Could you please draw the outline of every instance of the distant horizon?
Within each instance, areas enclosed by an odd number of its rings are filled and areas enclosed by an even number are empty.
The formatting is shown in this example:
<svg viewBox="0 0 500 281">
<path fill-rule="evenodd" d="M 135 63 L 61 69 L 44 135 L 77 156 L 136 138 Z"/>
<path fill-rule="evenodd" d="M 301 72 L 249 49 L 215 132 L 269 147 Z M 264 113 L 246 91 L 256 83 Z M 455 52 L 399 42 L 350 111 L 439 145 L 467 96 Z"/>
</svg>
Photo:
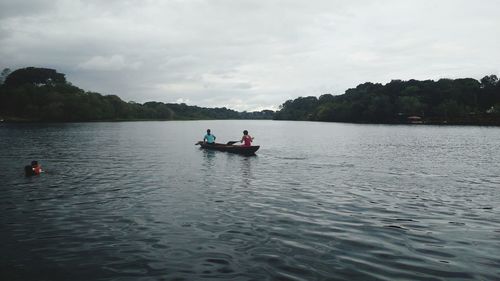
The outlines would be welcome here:
<svg viewBox="0 0 500 281">
<path fill-rule="evenodd" d="M 171 101 L 149 100 L 142 101 L 128 100 L 123 101 L 130 102 L 134 102 L 143 104 L 149 102 L 155 102 L 170 103 L 181 104 L 183 103 L 187 105 L 194 106 L 210 108 L 221 108 L 225 107 L 239 112 L 247 111 L 248 112 L 268 110 L 277 111 L 279 110 L 279 106 L 288 100 L 293 100 L 300 97 L 307 97 L 311 96 L 319 98 L 321 95 L 330 94 L 336 96 L 344 95 L 347 90 L 356 88 L 358 86 L 365 83 L 369 83 L 386 85 L 392 81 L 398 81 L 396 80 L 405 81 L 413 80 L 420 81 L 438 81 L 442 79 L 449 79 L 453 80 L 458 79 L 474 79 L 478 81 L 482 78 L 486 76 L 493 75 L 497 74 L 485 74 L 478 78 L 474 77 L 442 77 L 435 79 L 416 79 L 412 78 L 408 79 L 392 79 L 386 82 L 379 82 L 367 81 L 361 82 L 352 87 L 347 88 L 341 93 L 330 93 L 308 94 L 301 95 L 293 97 L 283 101 L 278 105 L 273 108 L 265 108 L 253 110 L 238 110 L 225 106 L 206 106 L 198 104 L 193 104 L 182 101 Z M 99 93 L 105 95 L 113 95 L 115 94 Z M 121 98 L 121 95 L 116 94 Z"/>
<path fill-rule="evenodd" d="M 347 90 L 355 88 L 360 85 L 366 83 L 380 84 L 384 85 L 396 80 L 406 81 L 413 80 L 424 81 L 428 80 L 437 81 L 441 79 L 462 79 L 471 78 L 479 81 L 483 77 L 491 75 L 495 75 L 500 76 L 496 73 L 486 73 L 480 77 L 476 77 L 456 76 L 457 77 L 446 76 L 435 78 L 422 79 L 412 78 L 403 79 L 395 78 L 389 80 L 384 82 L 367 81 L 361 82 L 353 86 L 346 88 L 343 92 L 335 93 L 328 92 L 313 94 L 306 94 L 294 96 L 282 101 L 280 104 L 266 108 L 260 108 L 253 110 L 239 110 L 229 107 L 225 105 L 214 106 L 210 106 L 198 104 L 192 104 L 188 99 L 187 101 L 181 100 L 174 101 L 154 100 L 127 100 L 122 97 L 119 93 L 108 93 L 100 92 L 83 88 L 79 85 L 72 82 L 72 79 L 68 78 L 68 74 L 56 68 L 55 70 L 61 73 L 65 74 L 66 79 L 72 84 L 86 91 L 93 92 L 97 92 L 104 95 L 117 95 L 123 100 L 127 102 L 134 102 L 143 104 L 147 102 L 152 102 L 175 103 L 179 104 L 183 103 L 187 105 L 211 108 L 221 108 L 225 107 L 239 112 L 247 111 L 248 112 L 267 110 L 279 111 L 279 105 L 281 105 L 288 100 L 292 100 L 301 97 L 313 96 L 318 97 L 325 94 L 330 94 L 336 96 L 345 94 Z M 28 65 L 16 69 L 30 67 L 34 67 L 47 68 L 55 69 L 53 67 Z M 2 67 L 2 69 L 8 68 L 14 71 L 15 69 L 8 67 Z"/>
<path fill-rule="evenodd" d="M 380 82 L 366 81 L 358 83 L 356 86 L 347 88 L 344 92 L 336 94 L 334 93 L 322 93 L 315 95 L 309 95 L 311 94 L 295 96 L 283 101 L 278 105 L 273 108 L 265 108 L 253 110 L 238 110 L 230 107 L 224 106 L 207 106 L 198 104 L 194 104 L 188 103 L 184 101 L 172 101 L 150 100 L 141 101 L 133 100 L 127 100 L 123 98 L 120 94 L 108 93 L 99 92 L 86 89 L 80 86 L 75 84 L 69 79 L 67 74 L 62 71 L 50 67 L 38 66 L 34 66 L 21 67 L 26 68 L 32 67 L 37 68 L 47 68 L 56 70 L 57 72 L 65 75 L 67 82 L 87 92 L 94 92 L 98 93 L 102 95 L 116 95 L 125 102 L 134 102 L 140 104 L 151 102 L 159 102 L 167 104 L 185 104 L 191 106 L 195 106 L 205 108 L 225 108 L 239 112 L 260 112 L 265 110 L 278 111 L 280 106 L 284 103 L 289 100 L 293 100 L 302 97 L 308 97 L 312 96 L 318 98 L 322 95 L 329 94 L 336 96 L 344 95 L 347 90 L 356 88 L 358 86 L 367 83 L 386 85 L 392 81 L 408 81 L 412 80 L 421 81 L 438 81 L 441 79 L 474 79 L 478 81 L 483 77 L 497 74 L 487 74 L 482 76 L 478 78 L 472 77 L 443 77 L 436 79 L 417 79 L 413 78 L 405 79 L 392 79 L 386 83 Z M 18 70 L 9 68 L 12 71 Z"/>
<path fill-rule="evenodd" d="M 66 74 L 68 80 L 86 90 L 120 96 L 123 100 L 140 102 L 156 101 L 213 107 L 225 107 L 240 111 L 277 110 L 281 102 L 301 96 L 340 95 L 348 89 L 367 81 L 384 84 L 396 79 L 437 80 L 444 78 L 455 79 L 463 77 L 478 79 L 491 74 L 500 75 L 500 41 L 494 33 L 500 26 L 500 18 L 497 14 L 498 0 L 485 0 L 478 4 L 468 1 L 441 0 L 399 1 L 393 0 L 348 2 L 337 0 L 319 0 L 312 3 L 297 0 L 285 1 L 228 1 L 139 1 L 70 1 L 28 0 L 0 2 L 0 68 L 16 69 L 29 66 L 50 67 Z"/>
</svg>

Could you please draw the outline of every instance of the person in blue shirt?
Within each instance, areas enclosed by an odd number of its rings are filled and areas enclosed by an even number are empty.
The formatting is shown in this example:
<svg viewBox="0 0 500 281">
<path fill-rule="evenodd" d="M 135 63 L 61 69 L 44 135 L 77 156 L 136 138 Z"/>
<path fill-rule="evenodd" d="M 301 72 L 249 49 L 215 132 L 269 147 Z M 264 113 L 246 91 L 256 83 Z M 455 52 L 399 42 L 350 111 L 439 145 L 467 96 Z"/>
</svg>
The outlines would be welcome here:
<svg viewBox="0 0 500 281">
<path fill-rule="evenodd" d="M 214 144 L 215 142 L 216 136 L 212 134 L 211 135 L 211 130 L 209 129 L 207 129 L 207 133 L 204 137 L 203 141 L 208 144 Z"/>
</svg>

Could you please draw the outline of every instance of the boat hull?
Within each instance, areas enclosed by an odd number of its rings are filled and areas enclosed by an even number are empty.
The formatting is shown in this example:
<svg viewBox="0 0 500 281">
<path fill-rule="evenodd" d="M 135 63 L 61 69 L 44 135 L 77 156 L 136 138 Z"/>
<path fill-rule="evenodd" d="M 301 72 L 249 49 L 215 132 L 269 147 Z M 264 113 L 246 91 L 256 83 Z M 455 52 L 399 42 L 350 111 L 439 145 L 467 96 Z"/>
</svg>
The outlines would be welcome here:
<svg viewBox="0 0 500 281">
<path fill-rule="evenodd" d="M 249 155 L 254 155 L 256 151 L 261 147 L 259 146 L 251 146 L 231 145 L 223 144 L 219 143 L 209 144 L 202 142 L 198 142 L 197 144 L 201 146 L 201 148 L 209 150 L 214 150 L 221 151 L 238 154 Z"/>
</svg>

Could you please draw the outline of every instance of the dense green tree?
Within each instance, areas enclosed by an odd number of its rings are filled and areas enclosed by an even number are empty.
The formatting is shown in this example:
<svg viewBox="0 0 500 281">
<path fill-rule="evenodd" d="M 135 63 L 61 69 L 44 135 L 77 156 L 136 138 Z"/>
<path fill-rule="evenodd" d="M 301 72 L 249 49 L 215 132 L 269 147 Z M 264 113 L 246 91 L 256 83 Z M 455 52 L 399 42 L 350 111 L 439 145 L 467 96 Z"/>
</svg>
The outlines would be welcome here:
<svg viewBox="0 0 500 281">
<path fill-rule="evenodd" d="M 110 120 L 178 120 L 201 119 L 273 119 L 274 111 L 249 112 L 241 113 L 225 108 L 206 108 L 181 104 L 150 102 L 140 104 L 133 102 L 126 102 L 115 95 L 103 95 L 92 92 L 87 92 L 72 85 L 65 80 L 64 75 L 52 69 L 30 67 L 17 70 L 7 75 L 5 83 L 0 85 L 0 117 L 10 120 L 43 121 L 87 121 Z"/>
<path fill-rule="evenodd" d="M 308 97 L 307 102 L 301 97 L 294 100 L 289 100 L 282 104 L 279 111 L 275 113 L 275 119 L 296 120 L 307 120 L 374 123 L 402 123 L 409 122 L 408 117 L 413 115 L 420 116 L 426 123 L 446 123 L 469 124 L 473 123 L 486 124 L 495 124 L 500 125 L 500 120 L 496 114 L 500 105 L 500 83 L 494 74 L 483 78 L 480 82 L 472 78 L 460 79 L 441 79 L 437 81 L 427 80 L 423 81 L 413 80 L 406 81 L 394 80 L 385 85 L 370 83 L 359 84 L 356 88 L 348 89 L 343 95 L 333 96 L 328 94 L 320 96 L 316 101 L 313 97 Z"/>
<path fill-rule="evenodd" d="M 318 99 L 312 95 L 308 97 L 300 97 L 294 100 L 289 100 L 282 105 L 281 108 L 286 108 L 286 110 L 280 110 L 281 114 L 275 116 L 276 119 L 299 120 L 313 120 L 314 115 L 314 111 L 318 105 Z"/>
<path fill-rule="evenodd" d="M 0 74 L 0 85 L 2 85 L 7 77 L 11 72 L 10 68 L 4 68 Z"/>
<path fill-rule="evenodd" d="M 16 87 L 21 86 L 26 84 L 41 85 L 55 84 L 62 83 L 62 84 L 66 83 L 65 74 L 59 73 L 54 69 L 42 68 L 28 67 L 26 68 L 18 69 L 9 74 L 3 83 L 8 87 Z"/>
<path fill-rule="evenodd" d="M 478 99 L 479 106 L 483 109 L 491 107 L 491 105 L 500 104 L 500 84 L 499 80 L 496 75 L 490 75 L 483 77 L 480 81 L 480 85 L 481 91 L 479 92 Z"/>
<path fill-rule="evenodd" d="M 424 107 L 420 100 L 421 99 L 417 96 L 405 96 L 407 95 L 398 97 L 396 104 L 397 111 L 398 114 L 411 115 L 419 115 L 423 112 Z"/>
<path fill-rule="evenodd" d="M 499 81 L 498 77 L 495 75 L 490 75 L 484 77 L 480 80 L 482 89 L 483 88 L 494 88 L 497 84 Z"/>
</svg>

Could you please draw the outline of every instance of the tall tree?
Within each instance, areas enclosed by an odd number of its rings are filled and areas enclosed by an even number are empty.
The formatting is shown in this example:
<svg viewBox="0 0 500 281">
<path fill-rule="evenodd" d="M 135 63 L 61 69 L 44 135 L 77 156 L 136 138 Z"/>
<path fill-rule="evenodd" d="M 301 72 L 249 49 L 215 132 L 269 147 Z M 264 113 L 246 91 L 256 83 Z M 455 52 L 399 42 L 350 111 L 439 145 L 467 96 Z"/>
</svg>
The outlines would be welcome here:
<svg viewBox="0 0 500 281">
<path fill-rule="evenodd" d="M 11 72 L 11 69 L 9 68 L 4 68 L 1 73 L 0 76 L 0 85 L 3 84 L 7 77 Z"/>
<path fill-rule="evenodd" d="M 57 70 L 45 68 L 28 67 L 20 69 L 14 71 L 7 76 L 4 83 L 7 87 L 16 87 L 21 86 L 26 84 L 39 85 L 37 86 L 46 85 L 50 85 L 62 83 L 62 84 L 66 83 L 65 75 L 56 71 Z"/>
</svg>

